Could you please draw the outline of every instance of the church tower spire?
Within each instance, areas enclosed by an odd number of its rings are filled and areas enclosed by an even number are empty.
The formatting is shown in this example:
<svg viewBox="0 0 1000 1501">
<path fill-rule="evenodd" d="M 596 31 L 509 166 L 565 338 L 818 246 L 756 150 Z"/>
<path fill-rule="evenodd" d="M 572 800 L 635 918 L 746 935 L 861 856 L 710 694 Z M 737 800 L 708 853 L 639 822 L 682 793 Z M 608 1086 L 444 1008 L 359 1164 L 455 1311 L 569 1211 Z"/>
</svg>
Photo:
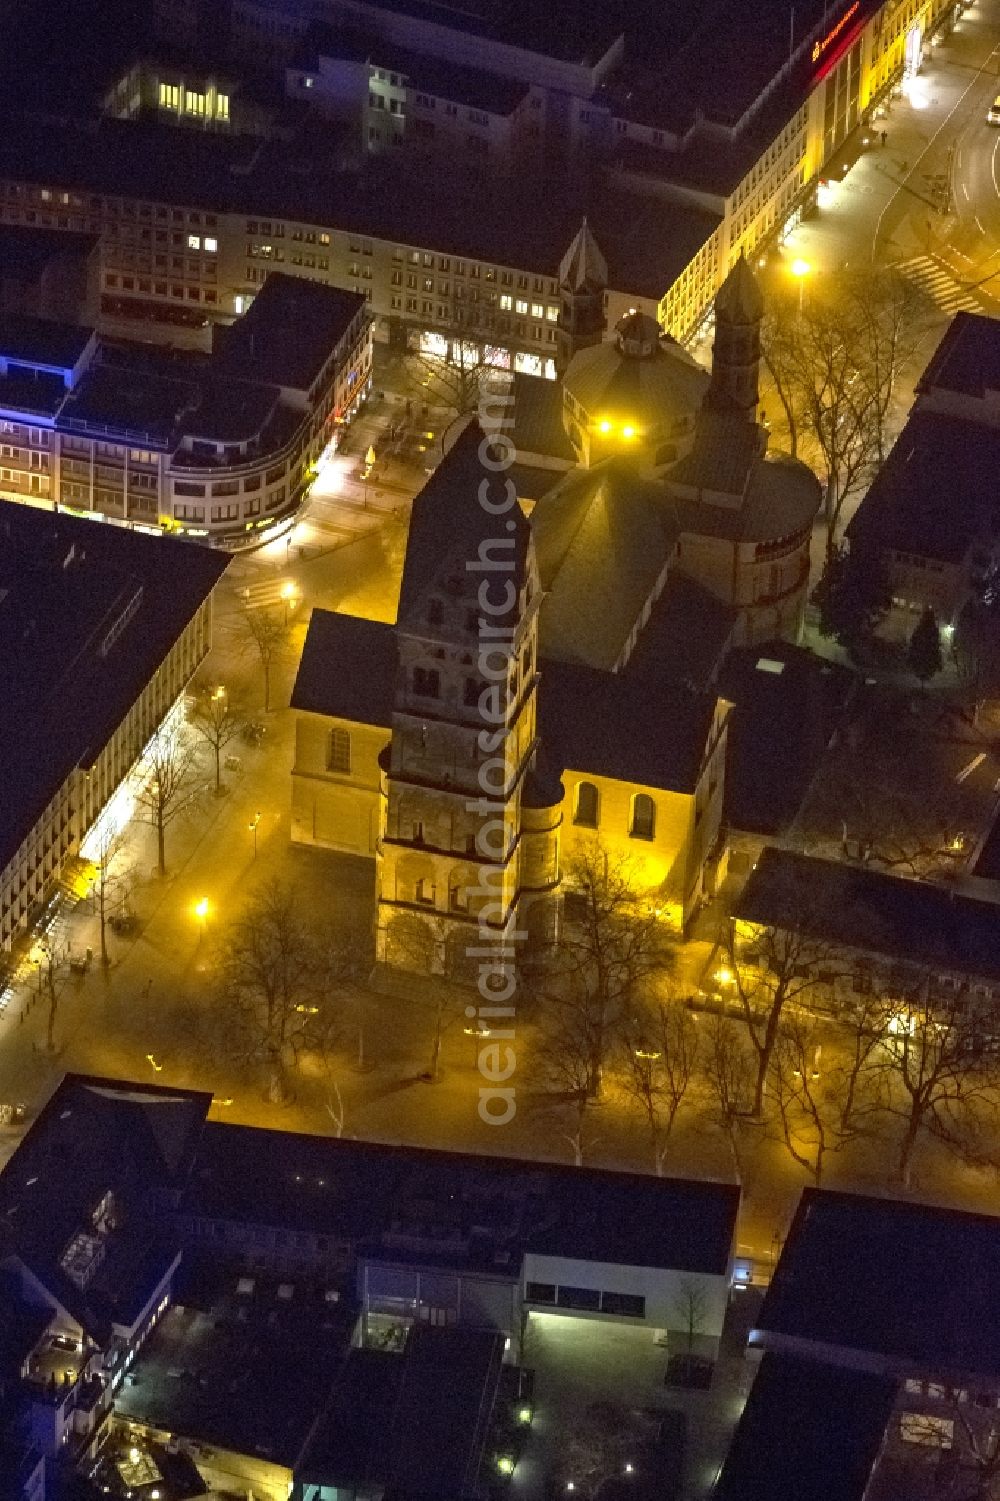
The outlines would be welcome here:
<svg viewBox="0 0 1000 1501">
<path fill-rule="evenodd" d="M 608 270 L 606 262 L 585 216 L 581 225 L 560 266 L 560 310 L 556 361 L 559 372 L 563 373 L 576 353 L 601 342 L 606 328 L 604 297 L 608 283 Z"/>
<path fill-rule="evenodd" d="M 764 312 L 764 301 L 756 278 L 743 251 L 720 288 L 715 301 L 715 329 L 711 381 L 705 404 L 709 409 L 738 413 L 755 422 L 759 401 L 759 373 L 762 323 Z"/>
</svg>

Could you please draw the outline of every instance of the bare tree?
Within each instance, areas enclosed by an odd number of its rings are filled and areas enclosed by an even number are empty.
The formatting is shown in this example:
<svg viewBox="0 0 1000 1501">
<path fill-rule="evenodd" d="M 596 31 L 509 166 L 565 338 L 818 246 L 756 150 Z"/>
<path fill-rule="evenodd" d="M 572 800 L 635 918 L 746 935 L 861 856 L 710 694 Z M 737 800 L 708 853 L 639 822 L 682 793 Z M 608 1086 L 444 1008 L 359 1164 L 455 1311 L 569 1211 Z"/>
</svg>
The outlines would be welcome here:
<svg viewBox="0 0 1000 1501">
<path fill-rule="evenodd" d="M 641 1108 L 648 1126 L 656 1173 L 662 1176 L 676 1118 L 691 1089 L 698 1065 L 700 1044 L 698 1026 L 692 1014 L 683 1003 L 675 999 L 645 1006 L 631 1028 L 626 1054 L 625 1088 Z"/>
<path fill-rule="evenodd" d="M 264 1070 L 267 1098 L 277 1104 L 289 1097 L 289 1075 L 303 1053 L 310 1049 L 326 1055 L 333 1049 L 340 1025 L 342 992 L 356 979 L 354 954 L 361 949 L 348 929 L 341 940 L 330 934 L 320 934 L 303 914 L 300 893 L 280 882 L 271 882 L 256 890 L 241 915 L 224 934 L 218 958 L 218 1013 L 225 1050 L 237 1063 Z"/>
<path fill-rule="evenodd" d="M 445 1035 L 464 1016 L 470 1000 L 469 990 L 462 987 L 461 953 L 455 946 L 448 944 L 448 923 L 442 918 L 429 911 L 426 917 L 402 913 L 391 920 L 387 936 L 389 963 L 422 978 L 423 993 L 418 1002 L 432 1021 L 429 1063 L 424 1076 L 433 1083 L 440 1078 L 442 1048 Z"/>
<path fill-rule="evenodd" d="M 99 924 L 101 963 L 106 968 L 110 963 L 107 936 L 108 921 L 115 911 L 123 907 L 132 888 L 135 875 L 133 868 L 123 860 L 127 842 L 125 832 L 105 830 L 98 833 L 92 860 L 94 871 L 91 889 Z"/>
<path fill-rule="evenodd" d="M 458 416 L 478 411 L 483 384 L 496 372 L 483 362 L 481 349 L 472 349 L 465 341 L 452 345 L 447 355 L 441 356 L 419 353 L 409 354 L 406 361 L 411 386 L 421 401 L 447 407 Z"/>
<path fill-rule="evenodd" d="M 820 1001 L 819 986 L 832 984 L 842 962 L 829 944 L 810 936 L 808 912 L 797 913 L 787 927 L 757 926 L 752 929 L 731 921 L 724 932 L 727 976 L 757 1063 L 749 1109 L 752 1116 L 760 1118 L 763 1109 L 766 1080 L 786 1010 L 806 1003 L 812 1005 Z M 796 895 L 794 891 L 789 894 L 794 905 Z"/>
<path fill-rule="evenodd" d="M 981 817 L 974 787 L 942 777 L 924 735 L 919 734 L 903 703 L 882 700 L 868 719 L 858 719 L 843 732 L 825 758 L 799 814 L 796 826 L 806 846 L 815 852 L 849 858 L 919 877 L 947 874 L 961 867 L 967 855 L 966 839 Z M 905 734 L 899 729 L 905 713 L 909 722 Z"/>
<path fill-rule="evenodd" d="M 37 940 L 39 970 L 38 974 L 39 992 L 44 995 L 47 1003 L 46 1034 L 46 1052 L 54 1056 L 56 1052 L 55 1030 L 59 1005 L 70 974 L 71 952 L 69 943 L 58 938 L 50 931 Z"/>
<path fill-rule="evenodd" d="M 188 711 L 187 719 L 190 726 L 209 748 L 214 758 L 214 789 L 217 796 L 222 790 L 222 758 L 227 747 L 241 732 L 247 720 L 239 697 L 233 695 L 223 684 L 213 685 L 202 684 L 196 688 L 194 699 Z"/>
<path fill-rule="evenodd" d="M 728 1145 L 737 1182 L 744 1185 L 746 1177 L 743 1149 L 743 1133 L 749 1117 L 748 1106 L 753 1087 L 755 1067 L 746 1039 L 745 1029 L 738 1023 L 724 1016 L 715 1016 L 706 1026 L 703 1060 L 703 1081 L 710 1122 L 722 1131 Z"/>
<path fill-rule="evenodd" d="M 817 1187 L 822 1181 L 828 1154 L 839 1152 L 873 1125 L 881 1104 L 876 1063 L 884 1036 L 885 1012 L 880 996 L 857 995 L 838 1007 L 836 1021 L 822 1024 L 807 1015 L 786 1015 L 772 1059 L 767 1085 L 767 1099 L 772 1109 L 772 1120 L 790 1156 L 809 1173 Z"/>
<path fill-rule="evenodd" d="M 265 713 L 270 711 L 272 669 L 287 653 L 290 636 L 287 613 L 284 609 L 254 607 L 248 604 L 243 609 L 241 615 L 242 629 L 245 637 L 256 651 L 261 668 L 263 679 L 264 699 L 263 708 Z"/>
<path fill-rule="evenodd" d="M 887 451 L 891 403 L 900 372 L 916 348 L 913 302 L 905 283 L 892 273 L 879 272 L 851 278 L 839 278 L 835 290 L 814 294 L 801 306 L 790 300 L 773 304 L 763 330 L 763 359 L 781 405 L 792 452 L 821 470 L 824 476 L 823 512 L 829 557 L 837 545 L 845 502 L 866 485 Z"/>
<path fill-rule="evenodd" d="M 708 1310 L 707 1296 L 702 1285 L 688 1276 L 681 1281 L 674 1305 L 680 1319 L 685 1337 L 685 1350 L 681 1373 L 685 1380 L 690 1381 L 695 1371 L 695 1342 L 698 1335 L 703 1331 Z"/>
<path fill-rule="evenodd" d="M 977 1046 L 976 1024 L 969 1017 L 969 998 L 964 989 L 933 994 L 931 976 L 919 974 L 906 985 L 893 986 L 898 997 L 880 1054 L 885 1083 L 884 1111 L 900 1125 L 895 1174 L 904 1186 L 910 1187 L 917 1149 L 924 1140 L 937 1140 L 962 1161 L 979 1166 L 997 1164 L 996 1132 L 1000 1119 L 1000 1096 L 997 1060 Z"/>
<path fill-rule="evenodd" d="M 154 827 L 157 836 L 158 870 L 161 877 L 166 874 L 165 840 L 167 828 L 183 813 L 188 810 L 200 788 L 193 745 L 178 731 L 162 727 L 157 733 L 146 753 L 145 761 L 148 774 L 137 794 L 136 800 L 140 819 Z"/>
<path fill-rule="evenodd" d="M 548 1076 L 557 1090 L 563 1088 L 568 1077 L 576 1081 L 590 1100 L 600 1099 L 607 1064 L 622 1048 L 630 1023 L 657 983 L 668 975 L 672 957 L 654 909 L 638 895 L 629 861 L 612 859 L 596 841 L 567 864 L 568 900 L 558 946 L 543 953 L 523 978 L 538 1011 L 538 1028 L 535 1067 L 540 1077 Z"/>
</svg>

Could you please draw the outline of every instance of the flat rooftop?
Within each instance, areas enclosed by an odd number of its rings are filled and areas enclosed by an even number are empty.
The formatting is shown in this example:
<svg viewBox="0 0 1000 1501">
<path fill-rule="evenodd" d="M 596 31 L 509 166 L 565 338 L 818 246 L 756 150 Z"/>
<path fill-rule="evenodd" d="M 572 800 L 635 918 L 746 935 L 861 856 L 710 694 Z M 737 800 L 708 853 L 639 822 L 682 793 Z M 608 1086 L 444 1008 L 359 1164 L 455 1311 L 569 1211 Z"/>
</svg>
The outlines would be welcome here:
<svg viewBox="0 0 1000 1501">
<path fill-rule="evenodd" d="M 71 371 L 83 354 L 93 335 L 92 328 L 12 312 L 0 311 L 0 357 L 28 365 L 61 371 Z"/>
<path fill-rule="evenodd" d="M 311 1428 L 324 1407 L 338 1369 L 348 1351 L 356 1313 L 341 1289 L 292 1277 L 247 1276 L 234 1264 L 228 1266 L 186 1252 L 171 1306 L 143 1346 L 116 1396 L 116 1414 L 201 1442 L 293 1467 L 302 1453 Z"/>
<path fill-rule="evenodd" d="M 727 821 L 737 829 L 774 836 L 794 821 L 815 773 L 850 700 L 857 678 L 852 670 L 784 641 L 735 650 L 727 659 L 719 678 L 718 691 L 735 705 L 729 719 L 725 796 Z"/>
<path fill-rule="evenodd" d="M 722 1276 L 728 1267 L 740 1190 L 730 1185 L 570 1167 L 558 1164 L 326 1138 L 208 1122 L 203 1130 L 181 1211 L 185 1215 L 299 1228 L 354 1243 L 380 1259 L 435 1255 L 460 1265 L 476 1265 L 497 1275 L 516 1277 L 523 1254 L 532 1252 L 629 1265 L 671 1268 Z"/>
<path fill-rule="evenodd" d="M 936 389 L 981 398 L 988 392 L 1000 392 L 1000 327 L 994 318 L 959 310 L 948 326 L 917 385 L 918 393 L 923 394 Z"/>
<path fill-rule="evenodd" d="M 279 272 L 271 272 L 247 312 L 231 326 L 217 331 L 218 346 L 212 358 L 212 370 L 220 376 L 305 391 L 313 385 L 337 345 L 366 305 L 364 296 Z"/>
<path fill-rule="evenodd" d="M 763 1357 L 712 1496 L 714 1501 L 829 1501 L 862 1501 L 893 1407 L 897 1383 L 892 1379 L 856 1370 L 847 1370 L 770 1352 Z"/>
<path fill-rule="evenodd" d="M 919 409 L 912 412 L 849 524 L 847 535 L 866 544 L 952 563 L 960 563 L 975 540 L 992 536 L 994 525 L 994 477 L 1000 467 L 1000 431 L 967 419 Z"/>
<path fill-rule="evenodd" d="M 539 6 L 532 0 L 430 0 L 369 0 L 369 11 L 377 16 L 380 10 L 414 18 L 432 24 L 569 62 L 592 64 L 599 60 L 620 34 L 624 7 L 616 0 L 596 9 L 582 0 L 563 0 L 555 7 Z"/>
<path fill-rule="evenodd" d="M 996 1288 L 1000 1274 L 1000 1219 L 941 1207 L 806 1188 L 802 1196 L 750 1340 L 774 1349 L 790 1348 L 807 1356 L 811 1347 L 828 1359 L 842 1358 L 862 1368 L 905 1370 L 976 1375 L 995 1380 L 1000 1374 L 1000 1347 L 997 1340 Z"/>
<path fill-rule="evenodd" d="M 819 941 L 886 955 L 901 962 L 975 977 L 1000 975 L 1000 952 L 996 904 L 965 896 L 951 888 L 892 875 L 859 865 L 815 857 L 771 846 L 763 850 L 733 911 L 737 920 L 800 932 Z"/>
<path fill-rule="evenodd" d="M 85 519 L 0 500 L 0 632 L 11 647 L 0 661 L 0 699 L 6 707 L 0 725 L 0 866 L 6 865 L 71 772 L 92 763 L 224 573 L 230 559 L 221 553 L 167 537 L 154 537 Z M 107 650 L 103 643 L 128 610 L 135 612 Z"/>
</svg>

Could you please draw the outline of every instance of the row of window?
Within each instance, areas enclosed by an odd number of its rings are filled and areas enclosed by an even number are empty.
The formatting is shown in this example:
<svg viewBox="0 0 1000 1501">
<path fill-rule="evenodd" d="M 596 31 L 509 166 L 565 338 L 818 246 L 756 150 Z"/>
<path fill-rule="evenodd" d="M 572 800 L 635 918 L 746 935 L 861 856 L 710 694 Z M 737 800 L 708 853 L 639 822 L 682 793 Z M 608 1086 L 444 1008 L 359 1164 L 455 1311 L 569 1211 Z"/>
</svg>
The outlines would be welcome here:
<svg viewBox="0 0 1000 1501">
<path fill-rule="evenodd" d="M 600 824 L 600 793 L 596 785 L 588 781 L 582 781 L 577 784 L 574 802 L 573 821 L 575 825 L 596 830 Z M 651 840 L 655 838 L 656 818 L 656 803 L 649 794 L 637 793 L 631 799 L 629 823 L 629 837 Z"/>
<path fill-rule="evenodd" d="M 545 1304 L 571 1310 L 595 1312 L 622 1317 L 645 1318 L 645 1296 L 610 1291 L 534 1282 L 528 1281 L 525 1288 L 525 1298 L 527 1302 Z"/>
</svg>

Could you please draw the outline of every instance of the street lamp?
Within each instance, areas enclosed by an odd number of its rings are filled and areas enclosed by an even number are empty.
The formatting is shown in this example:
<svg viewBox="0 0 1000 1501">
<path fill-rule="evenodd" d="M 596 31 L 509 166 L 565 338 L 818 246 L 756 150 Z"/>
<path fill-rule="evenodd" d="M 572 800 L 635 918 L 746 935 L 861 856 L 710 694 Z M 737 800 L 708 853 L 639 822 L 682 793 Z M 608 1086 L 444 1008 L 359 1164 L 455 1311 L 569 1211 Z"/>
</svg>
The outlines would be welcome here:
<svg viewBox="0 0 1000 1501">
<path fill-rule="evenodd" d="M 284 622 L 287 627 L 289 612 L 295 605 L 297 594 L 296 586 L 294 582 L 289 580 L 283 584 L 280 592 L 284 607 Z"/>
<path fill-rule="evenodd" d="M 812 270 L 811 264 L 801 258 L 796 258 L 791 264 L 790 270 L 793 276 L 797 279 L 799 288 L 799 315 L 803 312 L 805 280 Z"/>
<path fill-rule="evenodd" d="M 259 809 L 254 815 L 248 826 L 253 835 L 253 858 L 256 859 L 257 855 L 257 830 L 261 817 Z"/>
<path fill-rule="evenodd" d="M 200 936 L 204 937 L 207 925 L 207 919 L 209 908 L 209 902 L 207 897 L 202 897 L 196 903 L 194 907 L 194 913 L 201 923 Z"/>
</svg>

